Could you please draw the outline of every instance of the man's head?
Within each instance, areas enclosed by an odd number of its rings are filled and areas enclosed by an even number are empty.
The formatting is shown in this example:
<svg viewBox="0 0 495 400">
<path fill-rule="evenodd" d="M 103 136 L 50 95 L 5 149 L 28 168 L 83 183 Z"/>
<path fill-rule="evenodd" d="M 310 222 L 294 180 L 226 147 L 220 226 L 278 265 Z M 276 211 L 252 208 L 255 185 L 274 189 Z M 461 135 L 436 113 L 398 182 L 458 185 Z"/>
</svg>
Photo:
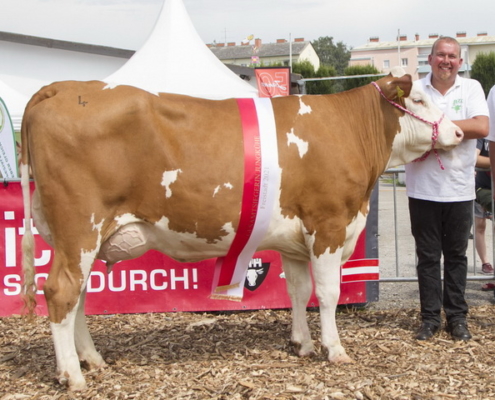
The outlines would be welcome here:
<svg viewBox="0 0 495 400">
<path fill-rule="evenodd" d="M 443 37 L 443 36 L 436 40 L 432 47 L 431 53 L 428 58 L 428 62 L 431 67 L 433 78 L 432 80 L 437 80 L 441 82 L 453 84 L 463 61 L 461 57 L 461 49 L 460 45 L 456 39 L 449 37 Z"/>
</svg>

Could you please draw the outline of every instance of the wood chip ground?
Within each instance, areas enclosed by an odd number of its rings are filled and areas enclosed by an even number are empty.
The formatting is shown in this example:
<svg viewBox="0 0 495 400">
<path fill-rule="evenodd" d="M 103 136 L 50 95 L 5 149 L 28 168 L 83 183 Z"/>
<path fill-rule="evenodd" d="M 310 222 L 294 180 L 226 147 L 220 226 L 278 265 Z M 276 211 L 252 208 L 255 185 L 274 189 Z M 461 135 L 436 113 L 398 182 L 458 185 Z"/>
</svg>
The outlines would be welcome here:
<svg viewBox="0 0 495 400">
<path fill-rule="evenodd" d="M 471 307 L 468 323 L 474 338 L 468 342 L 454 342 L 444 330 L 431 341 L 419 342 L 412 337 L 419 324 L 417 309 L 384 310 L 340 310 L 337 319 L 342 342 L 355 363 L 347 365 L 332 365 L 327 362 L 319 347 L 319 315 L 317 309 L 309 312 L 310 325 L 318 352 L 317 356 L 310 358 L 295 357 L 289 343 L 291 321 L 290 310 L 267 310 L 220 313 L 176 313 L 92 316 L 86 317 L 96 345 L 109 365 L 104 370 L 84 371 L 89 389 L 78 393 L 71 392 L 54 381 L 55 359 L 48 320 L 39 316 L 32 326 L 19 317 L 0 318 L 0 400 L 35 399 L 251 399 L 282 400 L 323 399 L 495 399 L 495 306 Z"/>
</svg>

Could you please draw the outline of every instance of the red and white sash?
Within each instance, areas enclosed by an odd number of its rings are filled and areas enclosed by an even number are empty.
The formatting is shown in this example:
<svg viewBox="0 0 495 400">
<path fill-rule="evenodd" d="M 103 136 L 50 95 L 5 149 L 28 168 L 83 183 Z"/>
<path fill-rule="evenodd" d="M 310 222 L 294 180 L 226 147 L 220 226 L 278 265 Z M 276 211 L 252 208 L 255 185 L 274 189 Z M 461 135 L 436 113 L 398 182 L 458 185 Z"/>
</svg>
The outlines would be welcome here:
<svg viewBox="0 0 495 400">
<path fill-rule="evenodd" d="M 217 259 L 213 281 L 212 298 L 242 301 L 244 285 L 249 263 L 266 232 L 270 221 L 276 194 L 279 188 L 279 176 L 278 153 L 275 123 L 271 99 L 267 98 L 237 99 L 241 119 L 244 141 L 244 183 L 242 205 L 239 225 L 230 248 L 226 256 Z"/>
</svg>

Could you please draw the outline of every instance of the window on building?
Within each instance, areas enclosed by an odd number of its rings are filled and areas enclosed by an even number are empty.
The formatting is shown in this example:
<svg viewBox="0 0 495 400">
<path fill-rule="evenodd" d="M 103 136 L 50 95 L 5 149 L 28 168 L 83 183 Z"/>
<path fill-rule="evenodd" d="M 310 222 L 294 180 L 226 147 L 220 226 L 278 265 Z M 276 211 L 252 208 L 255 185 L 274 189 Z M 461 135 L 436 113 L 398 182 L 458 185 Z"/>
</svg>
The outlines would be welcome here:
<svg viewBox="0 0 495 400">
<path fill-rule="evenodd" d="M 390 68 L 390 61 L 388 60 L 384 60 L 383 63 L 383 68 L 386 69 Z"/>
<path fill-rule="evenodd" d="M 408 65 L 408 59 L 406 58 L 402 58 L 401 61 L 401 66 L 403 67 L 407 67 Z"/>
</svg>

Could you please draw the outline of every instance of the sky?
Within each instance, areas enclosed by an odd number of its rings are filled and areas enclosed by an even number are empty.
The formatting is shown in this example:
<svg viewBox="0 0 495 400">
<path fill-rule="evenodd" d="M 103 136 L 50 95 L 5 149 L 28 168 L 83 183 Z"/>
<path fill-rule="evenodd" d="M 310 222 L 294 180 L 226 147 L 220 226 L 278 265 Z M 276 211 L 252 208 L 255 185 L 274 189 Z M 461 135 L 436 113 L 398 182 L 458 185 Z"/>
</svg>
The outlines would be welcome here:
<svg viewBox="0 0 495 400">
<path fill-rule="evenodd" d="M 249 35 L 262 39 L 262 43 L 274 43 L 277 39 L 302 38 L 312 41 L 325 36 L 333 37 L 334 43 L 342 42 L 349 48 L 366 44 L 370 37 L 379 37 L 381 41 L 394 41 L 399 33 L 411 39 L 418 33 L 423 40 L 433 33 L 442 35 L 455 36 L 457 32 L 466 32 L 467 36 L 476 36 L 480 31 L 495 36 L 495 0 L 411 0 L 407 1 L 395 0 L 182 0 L 198 33 L 205 43 L 232 42 L 238 43 Z M 149 35 L 160 12 L 164 0 L 0 0 L 0 31 L 136 50 L 143 44 Z"/>
</svg>

